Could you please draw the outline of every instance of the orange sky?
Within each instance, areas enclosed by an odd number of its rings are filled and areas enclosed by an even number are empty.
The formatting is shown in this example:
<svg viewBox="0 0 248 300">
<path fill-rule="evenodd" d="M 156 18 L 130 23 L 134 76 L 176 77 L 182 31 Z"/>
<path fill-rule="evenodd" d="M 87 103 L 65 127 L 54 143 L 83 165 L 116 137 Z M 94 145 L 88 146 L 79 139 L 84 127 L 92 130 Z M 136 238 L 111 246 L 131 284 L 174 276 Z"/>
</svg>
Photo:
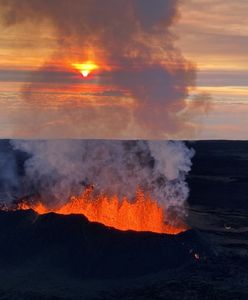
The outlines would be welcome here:
<svg viewBox="0 0 248 300">
<path fill-rule="evenodd" d="M 248 111 L 248 61 L 247 57 L 248 41 L 248 2 L 241 0 L 234 1 L 210 0 L 185 0 L 180 7 L 180 18 L 173 28 L 173 32 L 178 38 L 176 44 L 186 58 L 196 64 L 198 71 L 197 90 L 192 93 L 207 93 L 211 102 L 207 114 L 192 116 L 191 123 L 198 128 L 195 134 L 184 132 L 174 136 L 177 138 L 187 138 L 248 139 L 248 121 L 245 115 Z M 112 105 L 118 101 L 124 105 L 131 105 L 132 101 L 128 96 L 123 97 L 123 91 L 119 91 L 108 85 L 108 71 L 114 67 L 103 62 L 99 77 L 81 86 L 79 76 L 74 69 L 68 70 L 70 63 L 78 63 L 63 59 L 61 64 L 60 57 L 52 60 L 56 67 L 56 72 L 60 72 L 57 67 L 62 68 L 68 78 L 73 81 L 71 86 L 52 85 L 49 89 L 50 68 L 45 91 L 43 85 L 35 84 L 38 92 L 41 85 L 42 93 L 50 91 L 46 97 L 51 98 L 53 109 L 49 110 L 41 106 L 36 108 L 28 102 L 22 103 L 18 92 L 24 89 L 23 83 L 27 84 L 31 75 L 30 71 L 36 70 L 49 62 L 55 51 L 64 55 L 59 45 L 53 25 L 46 20 L 41 26 L 28 26 L 27 32 L 27 24 L 23 24 L 7 27 L 0 23 L 0 103 L 1 107 L 0 116 L 0 137 L 12 137 L 14 124 L 28 119 L 30 114 L 37 110 L 44 109 L 44 115 L 39 116 L 40 122 L 45 124 L 40 137 L 53 137 L 61 134 L 61 126 L 67 138 L 73 133 L 73 137 L 79 137 L 83 134 L 74 126 L 67 126 L 71 119 L 79 118 L 77 109 L 85 105 L 79 97 L 87 94 L 89 89 L 91 94 L 87 101 L 94 103 L 96 95 L 102 97 L 99 106 L 107 100 Z M 73 103 L 69 101 L 65 104 L 63 99 L 68 99 L 67 94 L 76 93 Z M 14 131 L 16 135 L 32 136 L 32 132 L 22 132 L 21 127 L 19 132 Z M 52 134 L 49 129 L 52 122 L 57 123 Z M 55 102 L 50 90 L 59 94 Z M 102 55 L 95 52 L 92 58 L 96 60 Z M 89 49 L 81 49 L 85 53 L 90 53 Z M 70 114 L 63 115 L 66 110 Z M 101 85 L 101 78 L 105 80 Z M 74 105 L 74 111 L 70 105 Z M 34 122 L 30 118 L 30 124 Z M 113 110 L 113 114 L 118 113 Z M 86 118 L 90 117 L 86 113 Z M 66 118 L 68 123 L 64 123 Z M 19 114 L 22 109 L 23 113 Z"/>
</svg>

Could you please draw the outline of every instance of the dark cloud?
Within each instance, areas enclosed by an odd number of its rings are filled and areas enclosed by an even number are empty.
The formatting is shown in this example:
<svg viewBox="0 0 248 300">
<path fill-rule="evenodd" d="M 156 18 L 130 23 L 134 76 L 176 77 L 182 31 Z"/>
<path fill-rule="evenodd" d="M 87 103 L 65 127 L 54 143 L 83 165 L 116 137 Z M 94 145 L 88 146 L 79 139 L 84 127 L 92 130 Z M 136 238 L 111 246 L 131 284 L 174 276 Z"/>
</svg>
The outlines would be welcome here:
<svg viewBox="0 0 248 300">
<path fill-rule="evenodd" d="M 154 26 L 159 25 L 157 24 L 167 26 L 171 24 L 176 14 L 176 10 L 177 4 L 180 1 L 170 0 L 165 1 L 163 0 L 156 0 L 151 4 L 151 0 L 136 0 L 135 2 L 135 6 L 137 13 L 138 18 L 139 16 L 139 21 L 142 26 L 145 30 L 151 30 Z"/>
</svg>

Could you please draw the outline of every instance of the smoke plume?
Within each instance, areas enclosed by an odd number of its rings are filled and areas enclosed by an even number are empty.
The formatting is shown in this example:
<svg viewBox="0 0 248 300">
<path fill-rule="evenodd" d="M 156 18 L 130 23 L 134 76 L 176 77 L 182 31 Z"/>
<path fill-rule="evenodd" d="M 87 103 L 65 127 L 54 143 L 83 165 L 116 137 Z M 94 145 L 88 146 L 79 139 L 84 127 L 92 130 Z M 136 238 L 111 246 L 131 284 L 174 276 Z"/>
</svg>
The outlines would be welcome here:
<svg viewBox="0 0 248 300">
<path fill-rule="evenodd" d="M 49 25 L 55 30 L 59 51 L 55 51 L 49 61 L 40 69 L 32 73 L 30 81 L 24 88 L 23 98 L 26 104 L 18 115 L 19 126 L 14 134 L 20 137 L 78 138 L 157 139 L 182 137 L 194 127 L 188 118 L 186 99 L 190 88 L 194 87 L 195 75 L 195 69 L 191 63 L 186 60 L 174 45 L 175 38 L 171 32 L 171 27 L 177 19 L 179 0 L 103 0 L 75 0 L 71 2 L 66 0 L 5 0 L 0 3 L 3 13 L 3 21 L 6 26 L 13 26 L 21 23 L 27 26 L 33 26 L 39 29 Z M 69 86 L 73 83 L 79 83 L 83 87 L 85 83 L 80 79 L 73 77 L 70 70 L 62 74 L 51 67 L 57 64 L 70 63 L 84 61 L 92 58 L 100 66 L 99 73 L 94 75 L 86 84 L 102 87 L 97 92 L 87 89 L 87 93 L 66 93 L 61 100 L 57 93 L 46 95 L 48 85 L 61 90 L 64 85 Z"/>
<path fill-rule="evenodd" d="M 175 37 L 171 32 L 171 28 L 178 16 L 179 0 L 36 0 L 3 0 L 0 5 L 5 26 L 32 26 L 37 28 L 37 33 L 47 26 L 53 28 L 59 48 L 41 68 L 31 73 L 31 79 L 24 85 L 22 96 L 23 104 L 17 114 L 15 136 L 33 138 L 86 138 L 123 139 L 127 141 L 83 140 L 16 140 L 11 142 L 15 149 L 27 153 L 31 156 L 25 161 L 25 174 L 22 178 L 22 183 L 28 192 L 38 194 L 43 202 L 48 205 L 58 205 L 66 202 L 70 196 L 79 194 L 89 185 L 93 185 L 96 191 L 121 198 L 125 196 L 132 200 L 138 187 L 147 192 L 163 206 L 165 210 L 183 214 L 188 192 L 185 176 L 190 169 L 192 153 L 182 142 L 151 142 L 136 139 L 155 139 L 182 138 L 186 132 L 192 130 L 186 98 L 195 81 L 195 69 L 174 45 Z M 89 79 L 85 80 L 71 67 L 75 63 L 80 63 L 90 59 L 100 67 Z"/>
<path fill-rule="evenodd" d="M 15 156 L 7 140 L 1 140 L 0 143 L 0 208 L 2 202 L 8 202 L 12 201 L 17 197 L 20 190 L 20 181 L 18 175 L 18 169 Z"/>
<path fill-rule="evenodd" d="M 190 170 L 193 151 L 188 149 L 182 142 L 170 142 L 124 141 L 82 140 L 61 140 L 27 141 L 15 140 L 11 142 L 14 148 L 29 154 L 30 156 L 25 162 L 25 177 L 23 181 L 29 184 L 29 191 L 39 195 L 43 203 L 51 207 L 61 205 L 67 202 L 69 197 L 78 195 L 83 192 L 87 186 L 92 185 L 97 193 L 103 193 L 109 196 L 117 195 L 119 199 L 126 197 L 132 201 L 135 197 L 138 186 L 143 191 L 150 194 L 166 211 L 171 211 L 181 216 L 185 214 L 185 202 L 188 196 L 188 187 L 185 181 L 185 176 Z"/>
</svg>

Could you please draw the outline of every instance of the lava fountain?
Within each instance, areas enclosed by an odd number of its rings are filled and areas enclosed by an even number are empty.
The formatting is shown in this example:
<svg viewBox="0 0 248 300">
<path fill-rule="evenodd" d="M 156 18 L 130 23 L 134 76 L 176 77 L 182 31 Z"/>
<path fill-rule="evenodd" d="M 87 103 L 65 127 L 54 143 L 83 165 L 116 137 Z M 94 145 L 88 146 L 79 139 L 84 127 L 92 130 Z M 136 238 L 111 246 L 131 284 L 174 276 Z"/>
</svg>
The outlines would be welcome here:
<svg viewBox="0 0 248 300">
<path fill-rule="evenodd" d="M 50 141 L 13 141 L 15 149 L 30 154 L 24 163 L 24 174 L 19 183 L 23 185 L 20 195 L 37 195 L 17 204 L 17 209 L 32 209 L 41 215 L 51 212 L 62 214 L 83 214 L 89 221 L 101 223 L 107 226 L 122 230 L 146 231 L 158 233 L 177 234 L 188 229 L 183 221 L 187 213 L 185 203 L 189 193 L 188 185 L 185 180 L 191 166 L 192 151 L 181 142 L 161 141 L 110 141 L 106 140 Z"/>
<path fill-rule="evenodd" d="M 159 206 L 157 202 L 146 195 L 139 189 L 137 189 L 136 196 L 133 202 L 124 197 L 121 201 L 117 196 L 111 197 L 104 195 L 95 196 L 93 187 L 89 187 L 79 197 L 71 197 L 67 203 L 56 209 L 50 209 L 42 203 L 38 201 L 34 202 L 23 201 L 18 204 L 18 209 L 23 210 L 32 209 L 39 214 L 45 214 L 51 212 L 65 215 L 74 214 L 81 214 L 87 217 L 90 222 L 98 222 L 113 228 L 124 231 L 130 230 L 137 231 L 144 231 L 157 233 L 174 234 L 178 234 L 188 229 L 181 221 L 179 225 L 173 225 L 169 223 L 164 212 L 163 208 Z"/>
</svg>

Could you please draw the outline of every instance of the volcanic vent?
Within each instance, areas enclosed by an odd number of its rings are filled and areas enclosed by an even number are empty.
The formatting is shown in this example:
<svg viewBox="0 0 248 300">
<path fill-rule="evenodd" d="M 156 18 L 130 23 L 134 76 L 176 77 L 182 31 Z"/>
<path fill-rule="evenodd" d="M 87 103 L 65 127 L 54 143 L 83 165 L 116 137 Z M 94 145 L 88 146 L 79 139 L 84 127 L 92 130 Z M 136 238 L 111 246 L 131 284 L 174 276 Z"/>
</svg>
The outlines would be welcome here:
<svg viewBox="0 0 248 300">
<path fill-rule="evenodd" d="M 24 163 L 25 172 L 24 179 L 26 192 L 36 195 L 24 198 L 17 202 L 16 208 L 23 210 L 32 209 L 41 214 L 52 212 L 65 215 L 72 214 L 82 214 L 87 217 L 89 221 L 97 222 L 121 230 L 147 231 L 159 233 L 175 234 L 185 231 L 187 228 L 183 221 L 186 213 L 184 205 L 188 194 L 188 188 L 185 182 L 185 176 L 190 168 L 192 152 L 181 142 L 109 141 L 13 141 L 15 149 L 27 152 L 29 157 Z"/>
<path fill-rule="evenodd" d="M 87 188 L 79 197 L 71 197 L 67 203 L 56 209 L 50 209 L 39 201 L 21 201 L 16 207 L 21 210 L 25 210 L 32 209 L 39 214 L 45 214 L 51 212 L 65 215 L 76 214 L 81 214 L 87 217 L 89 221 L 102 223 L 103 224 L 120 230 L 147 231 L 158 233 L 177 234 L 186 230 L 186 226 L 183 221 L 178 219 L 172 224 L 167 220 L 163 208 L 158 205 L 156 201 L 144 195 L 144 194 L 141 190 L 137 190 L 136 196 L 133 202 L 132 202 L 127 199 L 119 200 L 117 196 L 109 198 L 105 195 L 101 195 L 96 197 L 93 196 L 93 188 Z"/>
</svg>

